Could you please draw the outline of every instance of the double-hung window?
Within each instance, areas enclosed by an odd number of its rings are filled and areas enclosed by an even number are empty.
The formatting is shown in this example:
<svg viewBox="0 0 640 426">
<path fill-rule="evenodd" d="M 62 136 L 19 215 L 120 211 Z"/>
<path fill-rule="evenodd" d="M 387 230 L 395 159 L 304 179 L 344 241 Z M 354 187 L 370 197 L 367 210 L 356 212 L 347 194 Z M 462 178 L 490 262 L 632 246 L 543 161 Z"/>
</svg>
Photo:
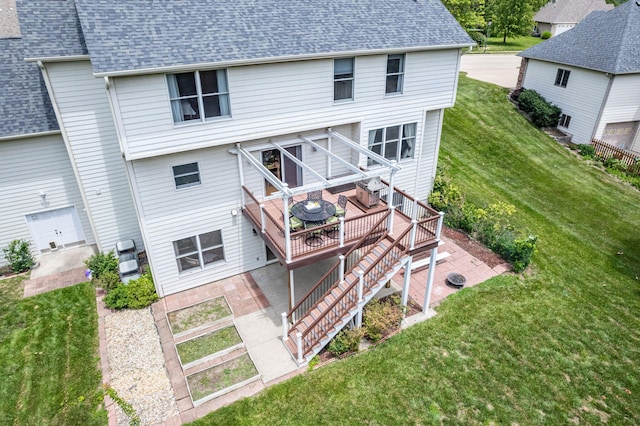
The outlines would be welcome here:
<svg viewBox="0 0 640 426">
<path fill-rule="evenodd" d="M 210 264 L 225 260 L 223 243 L 221 229 L 173 241 L 174 252 L 179 272 L 195 269 L 203 269 Z"/>
<path fill-rule="evenodd" d="M 226 70 L 212 70 L 210 71 L 198 71 L 167 75 L 167 81 L 174 124 L 192 120 L 203 121 L 218 117 L 230 116 L 229 95 Z"/>
<path fill-rule="evenodd" d="M 334 59 L 334 101 L 347 100 L 353 100 L 354 78 L 354 58 L 342 58 L 338 59 Z"/>
<path fill-rule="evenodd" d="M 173 175 L 176 189 L 179 189 L 199 185 L 201 184 L 198 163 L 196 162 L 187 164 L 175 166 L 172 167 Z"/>
<path fill-rule="evenodd" d="M 403 87 L 405 54 L 395 54 L 393 55 L 388 55 L 387 59 L 386 80 L 386 94 L 402 93 Z"/>
<path fill-rule="evenodd" d="M 570 72 L 570 70 L 563 69 L 559 68 L 557 71 L 557 73 L 554 85 L 557 86 L 562 87 L 566 87 L 569 78 Z"/>
<path fill-rule="evenodd" d="M 389 160 L 395 160 L 397 161 L 414 157 L 416 142 L 416 123 L 406 124 L 377 129 L 369 131 L 369 141 L 368 146 L 370 150 L 384 157 Z M 371 165 L 376 164 L 375 160 L 369 159 L 368 164 Z"/>
</svg>

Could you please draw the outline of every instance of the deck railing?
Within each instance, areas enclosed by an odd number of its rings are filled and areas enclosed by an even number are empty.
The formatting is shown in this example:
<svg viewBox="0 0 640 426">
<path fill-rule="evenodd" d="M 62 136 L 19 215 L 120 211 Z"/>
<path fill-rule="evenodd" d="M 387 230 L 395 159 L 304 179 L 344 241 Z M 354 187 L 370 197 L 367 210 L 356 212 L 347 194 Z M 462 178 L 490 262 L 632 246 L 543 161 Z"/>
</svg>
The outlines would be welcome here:
<svg viewBox="0 0 640 426">
<path fill-rule="evenodd" d="M 370 228 L 368 233 L 361 238 L 344 256 L 343 259 L 332 267 L 314 286 L 286 315 L 286 320 L 290 323 L 294 323 L 315 306 L 324 294 L 328 292 L 336 283 L 343 280 L 344 276 L 344 271 L 349 271 L 358 263 L 363 255 L 362 248 L 370 246 L 377 241 L 377 237 L 383 234 L 386 228 L 385 222 L 389 213 L 385 211 L 385 214 Z"/>
</svg>

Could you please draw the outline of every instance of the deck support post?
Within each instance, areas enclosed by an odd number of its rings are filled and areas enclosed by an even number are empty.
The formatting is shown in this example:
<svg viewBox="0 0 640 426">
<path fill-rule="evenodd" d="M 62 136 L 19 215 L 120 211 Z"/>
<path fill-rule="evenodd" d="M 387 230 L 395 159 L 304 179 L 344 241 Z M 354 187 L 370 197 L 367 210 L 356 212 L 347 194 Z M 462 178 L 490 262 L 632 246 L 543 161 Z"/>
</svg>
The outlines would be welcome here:
<svg viewBox="0 0 640 426">
<path fill-rule="evenodd" d="M 339 220 L 339 247 L 344 247 L 345 227 L 345 219 L 342 215 L 338 218 Z"/>
<path fill-rule="evenodd" d="M 425 296 L 423 306 L 423 314 L 427 314 L 430 303 L 431 295 L 432 290 L 436 264 L 438 248 L 436 246 L 431 250 L 429 268 L 426 286 L 425 292 Z"/>
<path fill-rule="evenodd" d="M 289 200 L 289 196 L 285 195 L 283 198 L 283 212 L 284 226 L 285 248 L 285 258 L 287 262 L 291 262 L 291 253 L 290 222 L 288 219 Z"/>
<path fill-rule="evenodd" d="M 410 286 L 411 277 L 412 257 L 414 257 L 410 255 L 404 266 L 405 271 L 403 285 L 401 301 L 401 305 L 406 308 L 408 303 L 408 294 Z M 407 316 L 406 315 L 406 309 L 405 309 L 403 313 L 403 317 Z"/>
<path fill-rule="evenodd" d="M 289 284 L 289 309 L 290 311 L 293 307 L 295 303 L 295 291 L 294 286 L 295 288 L 294 277 L 294 272 L 293 270 L 289 270 L 289 280 L 288 278 Z M 297 319 L 294 311 L 292 314 L 292 322 L 294 322 L 294 324 Z"/>
<path fill-rule="evenodd" d="M 340 263 L 339 269 L 340 267 L 339 274 L 339 282 L 343 282 L 344 280 L 344 276 L 345 260 L 345 256 L 343 255 L 339 255 Z"/>
<path fill-rule="evenodd" d="M 410 248 L 412 251 L 415 247 L 415 242 L 417 231 L 417 225 L 418 221 L 414 218 L 411 222 L 412 222 L 412 228 L 410 234 Z"/>
<path fill-rule="evenodd" d="M 259 206 L 260 210 L 261 230 L 261 234 L 262 232 L 264 234 L 266 232 L 265 219 L 265 214 L 264 210 L 265 208 L 264 204 L 260 204 Z"/>
<path fill-rule="evenodd" d="M 387 203 L 390 213 L 388 219 L 388 226 L 389 234 L 393 234 L 393 223 L 395 207 L 394 200 L 394 180 L 395 174 L 397 170 L 396 170 L 395 166 L 397 162 L 394 160 L 391 161 L 393 168 L 390 175 L 389 188 Z"/>
<path fill-rule="evenodd" d="M 289 340 L 288 339 L 288 325 L 287 314 L 288 313 L 285 312 L 281 313 L 282 324 L 283 332 L 283 341 Z"/>
<path fill-rule="evenodd" d="M 300 365 L 304 362 L 303 354 L 302 341 L 302 335 L 299 331 L 296 335 L 297 342 L 297 346 L 298 358 L 297 360 Z"/>
</svg>

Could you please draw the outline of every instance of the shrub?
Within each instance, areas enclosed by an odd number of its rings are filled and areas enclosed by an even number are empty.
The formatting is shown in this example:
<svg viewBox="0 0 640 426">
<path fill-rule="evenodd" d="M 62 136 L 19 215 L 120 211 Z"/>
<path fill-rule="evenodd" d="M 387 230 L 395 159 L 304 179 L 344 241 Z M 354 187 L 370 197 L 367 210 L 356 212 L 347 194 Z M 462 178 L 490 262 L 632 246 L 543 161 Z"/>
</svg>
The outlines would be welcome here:
<svg viewBox="0 0 640 426">
<path fill-rule="evenodd" d="M 445 212 L 444 221 L 450 227 L 462 230 L 476 239 L 513 264 L 514 272 L 520 272 L 528 266 L 535 251 L 537 236 L 519 233 L 511 223 L 511 216 L 517 211 L 513 205 L 501 202 L 492 204 L 485 208 L 480 208 L 465 200 L 457 187 L 453 187 L 454 197 L 445 196 L 451 192 L 450 185 L 445 178 L 440 178 L 434 188 L 438 188 L 437 194 L 429 197 L 429 203 L 433 201 L 439 204 L 437 208 Z"/>
<path fill-rule="evenodd" d="M 88 259 L 83 262 L 91 272 L 92 279 L 99 279 L 103 273 L 110 272 L 118 274 L 118 259 L 115 254 L 113 250 L 105 253 L 103 252 L 94 254 Z"/>
<path fill-rule="evenodd" d="M 550 38 L 551 38 L 552 35 L 551 32 L 547 31 L 544 31 L 541 35 L 541 39 L 546 40 Z"/>
<path fill-rule="evenodd" d="M 485 35 L 478 31 L 467 31 L 467 32 L 472 39 L 476 42 L 478 46 L 485 46 L 486 42 L 486 38 Z"/>
<path fill-rule="evenodd" d="M 26 271 L 32 268 L 35 262 L 34 257 L 31 251 L 31 242 L 24 240 L 12 240 L 7 247 L 3 249 L 4 256 L 12 271 L 18 273 Z"/>
<path fill-rule="evenodd" d="M 361 328 L 353 328 L 351 329 L 346 329 L 339 332 L 329 343 L 327 350 L 337 356 L 349 352 L 354 352 L 358 351 L 361 339 L 364 335 L 364 330 Z"/>
<path fill-rule="evenodd" d="M 523 89 L 518 98 L 520 109 L 529 114 L 534 125 L 538 127 L 556 127 L 560 117 L 561 112 L 560 108 L 546 101 L 547 100 L 534 90 Z"/>
<path fill-rule="evenodd" d="M 139 309 L 144 308 L 150 305 L 154 302 L 158 300 L 153 281 L 150 273 L 143 273 L 140 278 L 130 281 L 126 284 L 120 283 L 105 296 L 104 302 L 107 307 L 118 310 L 123 309 Z"/>
<path fill-rule="evenodd" d="M 385 302 L 378 299 L 371 300 L 365 307 L 363 313 L 364 333 L 367 338 L 373 342 L 377 342 L 387 333 L 400 327 L 400 323 L 403 315 L 403 311 L 400 305 L 398 297 L 393 297 Z"/>
<path fill-rule="evenodd" d="M 105 271 L 97 278 L 93 278 L 92 282 L 96 288 L 97 287 L 104 289 L 107 293 L 114 289 L 122 283 L 118 274 L 118 273 L 111 271 Z"/>
<path fill-rule="evenodd" d="M 595 156 L 595 149 L 593 145 L 587 144 L 581 144 L 577 147 L 579 154 L 583 157 L 590 158 L 594 158 Z"/>
</svg>

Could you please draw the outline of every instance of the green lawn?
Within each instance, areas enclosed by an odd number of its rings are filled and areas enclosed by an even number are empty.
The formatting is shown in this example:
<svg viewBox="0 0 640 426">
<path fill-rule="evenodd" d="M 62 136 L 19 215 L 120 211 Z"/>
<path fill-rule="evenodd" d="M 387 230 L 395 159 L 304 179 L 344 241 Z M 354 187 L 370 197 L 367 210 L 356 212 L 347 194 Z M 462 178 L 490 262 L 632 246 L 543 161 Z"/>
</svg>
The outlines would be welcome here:
<svg viewBox="0 0 640 426">
<path fill-rule="evenodd" d="M 488 40 L 487 48 L 485 50 L 484 46 L 475 46 L 471 53 L 492 53 L 515 52 L 519 52 L 535 45 L 543 41 L 540 37 L 525 36 L 516 38 L 508 38 L 505 44 L 502 37 L 495 37 L 491 36 Z"/>
<path fill-rule="evenodd" d="M 502 200 L 517 205 L 517 223 L 539 235 L 538 251 L 528 272 L 519 276 L 499 276 L 473 288 L 467 288 L 450 297 L 438 308 L 439 316 L 411 328 L 374 349 L 273 386 L 259 395 L 222 408 L 195 423 L 200 424 L 549 424 L 599 424 L 631 425 L 640 423 L 640 235 L 640 192 L 589 166 L 529 124 L 508 103 L 505 89 L 462 77 L 456 106 L 445 114 L 440 160 L 452 180 L 478 205 Z"/>
<path fill-rule="evenodd" d="M 101 375 L 99 368 L 95 291 L 89 282 L 22 300 L 21 282 L 24 277 L 0 281 L 0 425 L 105 425 L 107 421 L 106 411 L 98 409 L 102 402 Z"/>
</svg>

